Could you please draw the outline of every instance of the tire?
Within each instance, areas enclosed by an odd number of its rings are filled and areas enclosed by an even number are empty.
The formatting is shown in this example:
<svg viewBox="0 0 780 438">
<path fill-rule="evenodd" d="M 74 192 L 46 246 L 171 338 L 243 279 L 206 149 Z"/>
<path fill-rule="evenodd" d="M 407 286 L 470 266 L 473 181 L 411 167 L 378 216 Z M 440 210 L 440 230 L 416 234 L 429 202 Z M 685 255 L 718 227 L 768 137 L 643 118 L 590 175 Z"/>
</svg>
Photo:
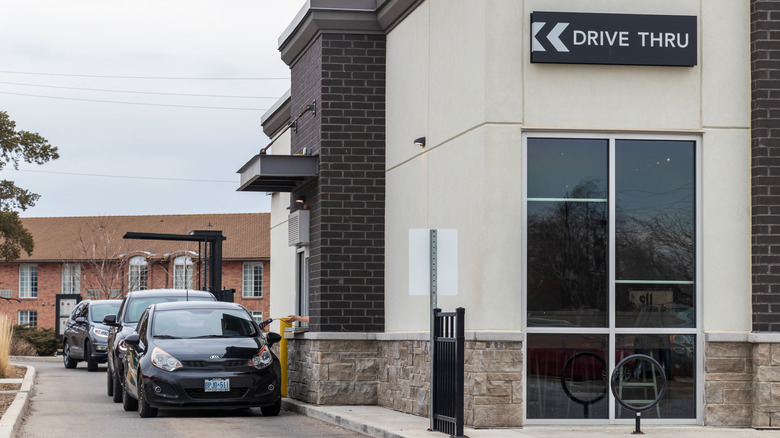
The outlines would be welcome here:
<svg viewBox="0 0 780 438">
<path fill-rule="evenodd" d="M 84 349 L 84 356 L 87 366 L 88 371 L 93 372 L 98 370 L 98 363 L 91 358 L 92 350 L 91 345 L 89 341 L 86 341 Z"/>
<path fill-rule="evenodd" d="M 70 347 L 68 341 L 66 340 L 63 345 L 63 360 L 65 368 L 70 369 L 76 368 L 77 364 L 77 361 L 71 358 L 70 353 Z"/>
<path fill-rule="evenodd" d="M 143 382 L 143 377 L 139 374 L 138 378 L 139 396 L 138 403 L 139 415 L 143 418 L 156 417 L 158 413 L 158 409 L 150 406 L 146 401 L 144 396 L 145 390 L 145 386 Z"/>
<path fill-rule="evenodd" d="M 111 373 L 111 377 L 113 386 L 113 399 L 112 397 L 113 402 L 118 403 L 122 401 L 123 393 L 123 386 L 119 376 L 109 370 L 108 372 Z"/>
<path fill-rule="evenodd" d="M 279 398 L 273 405 L 261 407 L 261 411 L 264 417 L 265 416 L 276 416 L 280 413 L 281 407 L 281 398 Z"/>
<path fill-rule="evenodd" d="M 123 387 L 122 394 L 122 403 L 124 411 L 133 411 L 138 410 L 138 401 L 134 398 L 128 394 L 126 387 Z"/>
<path fill-rule="evenodd" d="M 111 371 L 107 367 L 106 374 L 107 388 L 106 386 L 108 396 L 113 396 L 114 392 L 113 379 L 113 375 Z"/>
</svg>

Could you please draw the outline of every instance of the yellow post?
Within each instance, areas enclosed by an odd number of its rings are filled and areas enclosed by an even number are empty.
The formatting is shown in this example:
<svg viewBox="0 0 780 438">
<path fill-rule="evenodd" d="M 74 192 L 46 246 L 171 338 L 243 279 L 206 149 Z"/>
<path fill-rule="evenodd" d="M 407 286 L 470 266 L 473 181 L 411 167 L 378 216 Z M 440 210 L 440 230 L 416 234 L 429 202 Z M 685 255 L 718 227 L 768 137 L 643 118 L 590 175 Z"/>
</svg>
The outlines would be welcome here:
<svg viewBox="0 0 780 438">
<path fill-rule="evenodd" d="M 285 337 L 286 329 L 292 327 L 292 323 L 284 319 L 279 319 L 282 338 L 279 345 L 279 356 L 281 367 L 281 395 L 286 398 L 287 394 L 287 371 L 288 367 L 287 356 L 287 341 Z"/>
</svg>

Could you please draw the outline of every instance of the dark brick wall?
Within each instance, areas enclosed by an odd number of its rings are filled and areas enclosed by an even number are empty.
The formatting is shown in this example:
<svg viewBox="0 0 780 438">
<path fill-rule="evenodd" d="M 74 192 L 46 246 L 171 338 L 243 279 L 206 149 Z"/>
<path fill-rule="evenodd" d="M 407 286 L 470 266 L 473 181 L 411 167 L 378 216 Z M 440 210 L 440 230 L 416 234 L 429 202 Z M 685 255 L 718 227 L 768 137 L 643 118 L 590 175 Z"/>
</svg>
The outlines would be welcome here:
<svg viewBox="0 0 780 438">
<path fill-rule="evenodd" d="M 780 0 L 751 0 L 751 69 L 752 91 L 752 241 L 753 331 L 780 331 Z"/>
<path fill-rule="evenodd" d="M 304 116 L 297 132 L 292 134 L 292 151 L 296 153 L 307 147 L 320 156 L 319 180 L 294 192 L 293 197 L 304 196 L 311 213 L 310 278 L 311 331 L 375 332 L 384 330 L 384 235 L 385 179 L 385 35 L 322 34 L 292 67 L 293 88 L 291 94 L 293 117 L 313 98 L 317 99 L 317 114 L 313 117 Z"/>
</svg>

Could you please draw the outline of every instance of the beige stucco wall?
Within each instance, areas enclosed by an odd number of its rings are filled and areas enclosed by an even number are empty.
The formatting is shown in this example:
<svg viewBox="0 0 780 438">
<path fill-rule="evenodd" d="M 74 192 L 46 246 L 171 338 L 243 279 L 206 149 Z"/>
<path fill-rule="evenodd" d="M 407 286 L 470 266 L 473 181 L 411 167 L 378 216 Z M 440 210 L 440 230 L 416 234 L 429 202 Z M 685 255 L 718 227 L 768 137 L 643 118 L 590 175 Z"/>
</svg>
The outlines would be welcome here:
<svg viewBox="0 0 780 438">
<path fill-rule="evenodd" d="M 277 192 L 271 195 L 271 292 L 270 317 L 275 318 L 283 317 L 295 313 L 295 248 L 288 246 L 288 228 L 287 224 L 289 212 L 290 198 L 290 193 Z M 275 155 L 289 155 L 291 146 L 291 135 L 289 130 L 273 144 L 267 153 Z M 278 322 L 274 321 L 271 327 L 272 331 L 280 332 Z"/>
<path fill-rule="evenodd" d="M 702 139 L 702 272 L 704 329 L 711 331 L 750 331 L 750 176 L 748 4 L 734 0 L 667 0 L 652 2 L 549 0 L 490 0 L 482 2 L 463 0 L 426 0 L 387 36 L 387 160 L 386 331 L 428 330 L 428 298 L 408 294 L 408 229 L 413 228 L 456 228 L 459 232 L 459 296 L 439 298 L 440 307 L 450 310 L 461 305 L 467 309 L 467 327 L 471 330 L 521 330 L 522 205 L 521 144 L 523 130 L 567 131 L 572 130 L 646 134 L 658 133 L 689 134 Z M 535 10 L 552 11 L 695 15 L 699 17 L 699 64 L 693 68 L 530 64 L 530 13 Z M 417 137 L 427 136 L 427 147 L 422 149 L 411 142 Z"/>
</svg>

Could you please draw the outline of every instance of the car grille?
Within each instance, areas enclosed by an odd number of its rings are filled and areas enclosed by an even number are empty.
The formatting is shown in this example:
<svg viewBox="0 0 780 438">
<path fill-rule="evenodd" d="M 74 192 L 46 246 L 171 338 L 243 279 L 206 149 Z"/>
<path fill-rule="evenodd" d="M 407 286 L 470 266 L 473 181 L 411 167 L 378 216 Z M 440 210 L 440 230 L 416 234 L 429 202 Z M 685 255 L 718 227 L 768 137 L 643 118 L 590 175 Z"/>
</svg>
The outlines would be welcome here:
<svg viewBox="0 0 780 438">
<path fill-rule="evenodd" d="M 249 360 L 247 359 L 242 359 L 240 360 L 227 360 L 218 362 L 198 361 L 182 361 L 182 366 L 187 368 L 191 368 L 222 367 L 228 368 L 248 366 Z"/>
<path fill-rule="evenodd" d="M 242 398 L 246 393 L 248 389 L 247 387 L 237 387 L 230 390 L 231 391 L 217 392 L 207 392 L 203 389 L 195 388 L 190 388 L 186 389 L 187 394 L 194 399 L 215 399 L 238 398 Z"/>
</svg>

